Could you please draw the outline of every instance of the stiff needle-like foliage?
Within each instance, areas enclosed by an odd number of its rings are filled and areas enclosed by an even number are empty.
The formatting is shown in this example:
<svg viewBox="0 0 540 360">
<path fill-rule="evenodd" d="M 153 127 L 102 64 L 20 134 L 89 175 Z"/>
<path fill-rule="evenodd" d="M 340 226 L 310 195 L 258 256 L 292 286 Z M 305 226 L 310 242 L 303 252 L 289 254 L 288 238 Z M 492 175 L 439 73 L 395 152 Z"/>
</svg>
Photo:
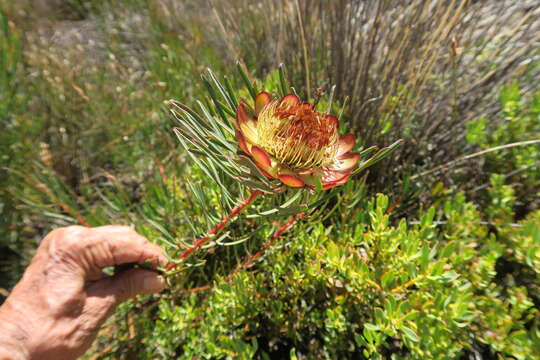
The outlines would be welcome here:
<svg viewBox="0 0 540 360">
<path fill-rule="evenodd" d="M 204 237 L 195 242 L 193 247 L 197 248 L 225 227 L 229 220 L 238 215 L 238 208 L 244 209 L 245 199 L 239 206 L 230 188 L 231 180 L 243 189 L 250 191 L 249 204 L 257 196 L 262 194 L 270 196 L 284 193 L 284 203 L 257 215 L 294 215 L 300 212 L 309 212 L 323 205 L 332 195 L 328 190 L 344 184 L 355 174 L 387 156 L 399 146 L 400 141 L 379 150 L 375 146 L 353 152 L 356 140 L 353 134 L 339 135 L 339 118 L 327 112 L 318 111 L 315 104 L 303 102 L 286 83 L 283 70 L 279 70 L 280 85 L 275 97 L 268 91 L 257 91 L 242 66 L 238 65 L 238 71 L 251 99 L 242 98 L 226 77 L 221 83 L 210 69 L 202 77 L 210 97 L 203 102 L 197 101 L 198 110 L 194 110 L 175 100 L 166 101 L 171 113 L 180 124 L 174 130 L 180 142 L 203 172 L 216 181 L 224 198 L 233 211 Z M 301 207 L 290 207 L 297 201 L 301 202 Z"/>
<path fill-rule="evenodd" d="M 233 90 L 230 82 L 226 77 L 222 84 L 210 70 L 202 77 L 211 98 L 205 103 L 198 101 L 199 111 L 195 111 L 175 100 L 169 100 L 167 104 L 173 116 L 180 124 L 174 131 L 184 147 L 205 173 L 215 179 L 221 179 L 221 175 L 227 175 L 249 189 L 259 190 L 267 194 L 281 192 L 290 188 L 303 188 L 308 191 L 326 190 L 344 184 L 350 177 L 387 156 L 399 146 L 400 141 L 379 150 L 375 146 L 352 153 L 356 140 L 353 134 L 339 135 L 339 120 L 335 115 L 318 111 L 315 104 L 304 102 L 287 86 L 280 68 L 281 85 L 276 98 L 266 91 L 258 92 L 240 65 L 238 69 L 252 99 L 239 98 L 238 91 Z M 225 194 L 231 195 L 227 187 L 221 187 Z"/>
</svg>

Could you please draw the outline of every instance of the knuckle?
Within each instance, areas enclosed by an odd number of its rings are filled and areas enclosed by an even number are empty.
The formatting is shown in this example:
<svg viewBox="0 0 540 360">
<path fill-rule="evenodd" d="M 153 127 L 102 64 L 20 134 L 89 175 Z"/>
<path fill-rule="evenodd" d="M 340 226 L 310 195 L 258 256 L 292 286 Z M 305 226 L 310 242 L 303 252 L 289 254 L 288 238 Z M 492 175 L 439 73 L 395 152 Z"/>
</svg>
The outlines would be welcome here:
<svg viewBox="0 0 540 360">
<path fill-rule="evenodd" d="M 131 227 L 130 226 L 122 225 L 110 225 L 110 227 L 112 230 L 121 231 L 128 231 L 126 232 L 132 231 Z"/>
<path fill-rule="evenodd" d="M 100 309 L 102 314 L 110 314 L 111 311 L 114 311 L 115 307 L 119 305 L 119 297 L 112 294 L 113 295 L 108 295 L 103 297 L 102 308 Z"/>
<path fill-rule="evenodd" d="M 72 239 L 75 238 L 79 238 L 85 233 L 89 230 L 88 229 L 84 227 L 76 225 L 71 225 L 73 226 L 69 226 L 61 228 L 55 230 L 57 234 L 54 234 L 63 240 L 63 241 L 67 241 Z"/>
<path fill-rule="evenodd" d="M 49 251 L 56 256 L 61 258 L 75 253 L 84 246 L 84 240 L 90 230 L 90 229 L 80 226 L 76 226 L 74 225 L 53 230 L 50 235 Z"/>
<path fill-rule="evenodd" d="M 62 244 L 62 245 L 70 247 L 75 245 L 76 244 L 80 243 L 80 242 L 83 238 L 84 234 L 85 236 L 86 229 L 82 227 L 75 226 L 71 227 L 72 226 L 65 228 L 60 239 L 59 240 Z"/>
</svg>

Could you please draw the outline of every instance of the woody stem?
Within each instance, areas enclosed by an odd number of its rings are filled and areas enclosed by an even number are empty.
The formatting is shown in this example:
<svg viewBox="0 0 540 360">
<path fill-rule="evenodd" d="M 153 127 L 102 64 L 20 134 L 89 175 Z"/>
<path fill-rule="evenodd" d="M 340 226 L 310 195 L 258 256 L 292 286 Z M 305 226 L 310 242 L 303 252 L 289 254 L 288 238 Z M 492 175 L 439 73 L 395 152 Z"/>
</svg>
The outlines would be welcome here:
<svg viewBox="0 0 540 360">
<path fill-rule="evenodd" d="M 237 274 L 241 271 L 246 269 L 252 266 L 254 262 L 262 256 L 273 244 L 282 234 L 290 229 L 295 225 L 297 221 L 305 217 L 306 213 L 299 213 L 299 214 L 291 216 L 287 222 L 287 223 L 280 225 L 276 230 L 272 236 L 256 253 L 252 255 L 243 262 L 232 272 L 227 276 L 226 281 L 228 282 Z M 189 293 L 193 293 L 208 290 L 212 288 L 212 285 L 205 285 L 183 291 Z"/>
<path fill-rule="evenodd" d="M 214 236 L 221 232 L 231 220 L 239 215 L 241 211 L 251 204 L 258 196 L 262 194 L 262 192 L 258 190 L 253 190 L 250 194 L 248 198 L 231 210 L 231 212 L 224 217 L 222 219 L 219 223 L 207 232 L 207 235 L 202 237 L 195 241 L 191 247 L 183 251 L 181 255 L 178 258 L 176 263 L 172 263 L 167 266 L 165 270 L 167 272 L 172 270 L 180 263 L 184 261 L 191 255 L 198 250 L 205 244 Z"/>
<path fill-rule="evenodd" d="M 254 262 L 258 259 L 265 253 L 267 249 L 271 247 L 277 238 L 278 239 L 285 232 L 294 226 L 297 221 L 301 219 L 305 216 L 304 211 L 294 216 L 291 216 L 288 221 L 284 224 L 278 227 L 270 239 L 254 254 L 244 261 L 236 271 L 231 274 L 232 276 L 242 269 L 246 269 L 252 266 Z"/>
</svg>

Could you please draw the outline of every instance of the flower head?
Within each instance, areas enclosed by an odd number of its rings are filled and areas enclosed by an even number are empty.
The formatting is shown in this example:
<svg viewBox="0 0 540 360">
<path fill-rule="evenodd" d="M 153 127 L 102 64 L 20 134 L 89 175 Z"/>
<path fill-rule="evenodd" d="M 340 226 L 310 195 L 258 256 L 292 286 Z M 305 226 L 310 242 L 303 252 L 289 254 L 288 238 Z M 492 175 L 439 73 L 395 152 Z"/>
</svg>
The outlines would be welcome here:
<svg viewBox="0 0 540 360">
<path fill-rule="evenodd" d="M 317 112 L 312 104 L 302 103 L 296 95 L 290 94 L 280 99 L 274 99 L 266 92 L 261 92 L 256 96 L 254 108 L 242 103 L 237 107 L 235 126 L 237 140 L 242 151 L 251 156 L 258 167 L 265 176 L 278 179 L 285 185 L 298 188 L 305 187 L 314 188 L 319 184 L 324 190 L 346 183 L 361 156 L 357 153 L 349 153 L 355 143 L 355 137 L 351 134 L 340 136 L 338 130 L 338 119 L 334 116 Z"/>
</svg>

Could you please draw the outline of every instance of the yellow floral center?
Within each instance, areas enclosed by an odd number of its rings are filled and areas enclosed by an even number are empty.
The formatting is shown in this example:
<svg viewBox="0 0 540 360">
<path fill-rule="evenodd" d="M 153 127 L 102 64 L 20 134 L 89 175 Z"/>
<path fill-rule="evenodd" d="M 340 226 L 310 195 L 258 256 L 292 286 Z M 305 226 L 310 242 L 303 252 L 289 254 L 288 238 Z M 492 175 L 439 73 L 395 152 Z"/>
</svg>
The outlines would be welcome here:
<svg viewBox="0 0 540 360">
<path fill-rule="evenodd" d="M 323 116 L 314 110 L 311 104 L 280 104 L 276 100 L 264 107 L 258 116 L 257 125 L 258 142 L 264 150 L 281 162 L 294 169 L 306 169 L 317 168 L 331 164 L 337 148 L 338 132 L 336 118 L 328 116 Z"/>
</svg>

